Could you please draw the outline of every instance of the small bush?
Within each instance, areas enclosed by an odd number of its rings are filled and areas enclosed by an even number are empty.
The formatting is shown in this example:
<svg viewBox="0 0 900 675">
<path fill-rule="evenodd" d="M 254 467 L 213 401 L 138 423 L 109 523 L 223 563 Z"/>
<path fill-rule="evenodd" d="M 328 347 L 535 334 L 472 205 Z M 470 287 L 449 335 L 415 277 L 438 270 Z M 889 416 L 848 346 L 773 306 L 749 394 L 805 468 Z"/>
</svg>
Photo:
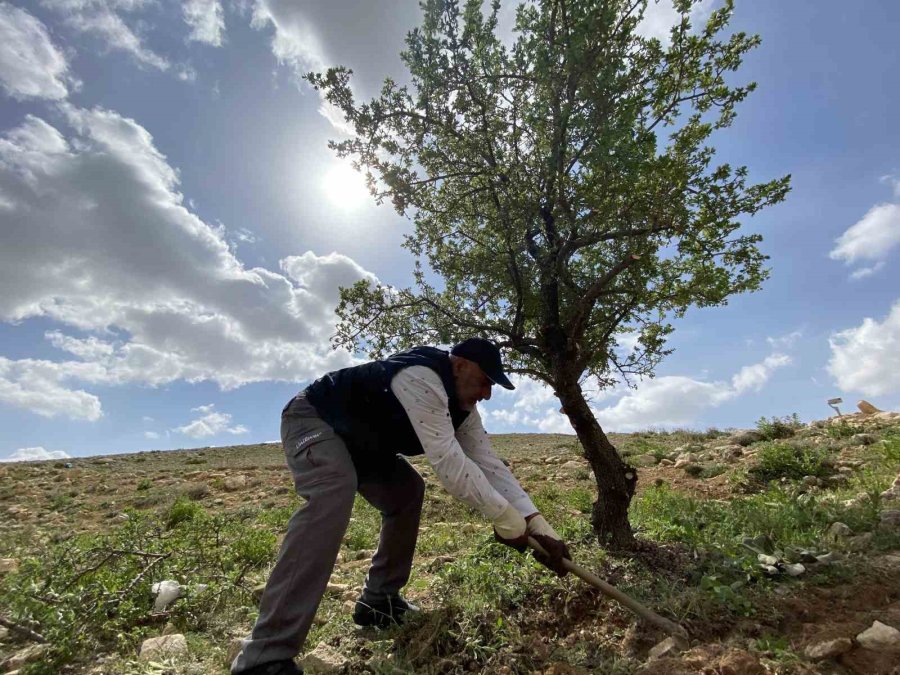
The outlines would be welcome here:
<svg viewBox="0 0 900 675">
<path fill-rule="evenodd" d="M 756 424 L 758 432 L 762 435 L 764 440 L 777 440 L 792 437 L 803 425 L 798 416 L 795 412 L 793 415 L 780 418 L 774 416 L 767 420 L 765 417 L 761 417 Z"/>
<path fill-rule="evenodd" d="M 187 497 L 181 496 L 175 502 L 169 509 L 166 514 L 165 521 L 168 528 L 172 528 L 184 522 L 192 520 L 203 512 L 203 507 L 195 502 L 189 500 Z"/>
<path fill-rule="evenodd" d="M 149 490 L 152 486 L 152 482 L 146 478 L 139 481 L 136 487 L 136 491 L 144 491 Z"/>
<path fill-rule="evenodd" d="M 200 500 L 209 494 L 210 490 L 208 486 L 204 483 L 194 483 L 185 487 L 183 495 L 192 500 Z"/>
<path fill-rule="evenodd" d="M 787 444 L 773 444 L 762 447 L 757 456 L 757 465 L 751 468 L 748 473 L 752 477 L 763 482 L 785 478 L 791 480 L 799 480 L 808 475 L 823 477 L 831 473 L 830 466 L 826 460 L 827 454 L 816 448 L 805 446 L 795 446 Z"/>
<path fill-rule="evenodd" d="M 825 426 L 825 434 L 832 439 L 844 439 L 850 437 L 856 433 L 856 429 L 845 421 L 840 419 L 838 422 L 832 423 Z"/>
</svg>

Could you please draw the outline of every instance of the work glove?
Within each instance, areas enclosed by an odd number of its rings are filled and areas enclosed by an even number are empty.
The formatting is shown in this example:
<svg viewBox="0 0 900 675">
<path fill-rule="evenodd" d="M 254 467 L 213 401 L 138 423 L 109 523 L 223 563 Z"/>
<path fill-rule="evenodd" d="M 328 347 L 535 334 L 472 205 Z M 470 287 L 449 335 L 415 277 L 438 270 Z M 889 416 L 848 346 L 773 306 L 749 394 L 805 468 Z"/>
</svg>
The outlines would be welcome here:
<svg viewBox="0 0 900 675">
<path fill-rule="evenodd" d="M 546 557 L 535 550 L 533 554 L 536 560 L 553 571 L 560 577 L 564 577 L 568 572 L 563 563 L 563 559 L 572 559 L 567 546 L 549 524 L 542 515 L 538 514 L 528 518 L 526 526 L 526 535 L 535 539 L 547 553 Z"/>
<path fill-rule="evenodd" d="M 506 508 L 493 522 L 495 540 L 499 542 L 515 549 L 521 553 L 525 551 L 527 547 L 527 524 L 524 517 L 511 505 L 508 504 Z"/>
</svg>

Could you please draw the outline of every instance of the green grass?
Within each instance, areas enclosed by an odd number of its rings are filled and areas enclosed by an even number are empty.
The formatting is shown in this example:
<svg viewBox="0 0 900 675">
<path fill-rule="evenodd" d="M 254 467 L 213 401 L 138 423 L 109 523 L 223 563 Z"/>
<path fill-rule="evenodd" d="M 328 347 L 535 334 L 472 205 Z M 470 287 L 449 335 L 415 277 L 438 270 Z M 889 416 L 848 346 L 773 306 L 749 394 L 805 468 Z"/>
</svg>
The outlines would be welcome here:
<svg viewBox="0 0 900 675">
<path fill-rule="evenodd" d="M 825 450 L 805 445 L 798 445 L 787 443 L 770 443 L 762 446 L 757 456 L 757 464 L 749 470 L 749 476 L 761 482 L 767 482 L 784 478 L 791 480 L 799 480 L 808 475 L 822 477 L 829 475 L 833 471 L 827 461 L 829 453 Z"/>
</svg>

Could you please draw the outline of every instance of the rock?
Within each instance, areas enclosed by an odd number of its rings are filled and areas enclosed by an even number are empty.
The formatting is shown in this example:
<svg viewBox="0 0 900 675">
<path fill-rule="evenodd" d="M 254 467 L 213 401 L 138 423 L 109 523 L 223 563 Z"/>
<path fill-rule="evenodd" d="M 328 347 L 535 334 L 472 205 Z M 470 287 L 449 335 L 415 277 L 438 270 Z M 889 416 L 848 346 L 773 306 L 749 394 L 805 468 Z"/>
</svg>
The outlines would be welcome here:
<svg viewBox="0 0 900 675">
<path fill-rule="evenodd" d="M 19 563 L 17 559 L 11 558 L 2 558 L 0 561 L 0 574 L 4 574 L 17 572 L 19 567 Z"/>
<path fill-rule="evenodd" d="M 763 440 L 763 436 L 759 432 L 752 430 L 745 430 L 747 431 L 740 432 L 731 437 L 730 441 L 734 444 L 744 447 L 751 445 L 756 442 Z"/>
<path fill-rule="evenodd" d="M 852 641 L 848 638 L 839 638 L 837 639 L 823 642 L 808 646 L 805 651 L 806 657 L 813 661 L 817 661 L 834 658 L 852 649 Z"/>
<path fill-rule="evenodd" d="M 878 530 L 884 532 L 888 532 L 900 530 L 900 510 L 896 509 L 882 511 L 880 514 L 880 521 L 878 526 Z"/>
<path fill-rule="evenodd" d="M 145 640 L 140 647 L 139 658 L 144 661 L 158 661 L 167 658 L 175 657 L 187 654 L 188 650 L 188 646 L 184 634 L 171 634 Z"/>
<path fill-rule="evenodd" d="M 328 583 L 326 588 L 326 592 L 340 595 L 344 593 L 349 590 L 349 586 L 345 584 L 333 583 Z"/>
<path fill-rule="evenodd" d="M 883 411 L 877 408 L 869 402 L 865 400 L 860 400 L 857 404 L 858 409 L 864 414 L 875 414 Z"/>
<path fill-rule="evenodd" d="M 900 474 L 893 482 L 892 486 L 880 494 L 881 499 L 887 501 L 900 501 Z"/>
<path fill-rule="evenodd" d="M 778 564 L 779 558 L 775 556 L 766 554 L 758 554 L 758 560 L 761 564 L 769 566 L 773 566 Z"/>
<path fill-rule="evenodd" d="M 807 475 L 802 478 L 801 484 L 807 487 L 811 487 L 818 486 L 821 482 L 819 478 L 811 475 Z"/>
<path fill-rule="evenodd" d="M 676 654 L 679 650 L 679 648 L 674 637 L 669 637 L 657 644 L 651 649 L 648 656 L 648 660 L 654 660 Z"/>
<path fill-rule="evenodd" d="M 351 601 L 355 603 L 359 596 L 359 592 L 353 589 L 349 589 L 342 592 L 341 599 L 346 602 L 347 601 Z"/>
<path fill-rule="evenodd" d="M 151 592 L 155 595 L 154 612 L 160 612 L 164 611 L 166 607 L 177 599 L 181 594 L 181 586 L 176 580 L 165 580 L 160 582 L 154 583 L 151 587 Z"/>
<path fill-rule="evenodd" d="M 806 572 L 806 569 L 804 565 L 800 563 L 784 563 L 783 566 L 784 571 L 788 576 L 795 577 L 800 575 Z"/>
<path fill-rule="evenodd" d="M 355 608 L 355 601 L 348 600 L 343 602 L 342 607 L 342 612 L 348 614 L 352 614 Z"/>
<path fill-rule="evenodd" d="M 722 448 L 720 452 L 722 458 L 726 460 L 735 460 L 743 456 L 744 451 L 741 445 L 733 444 Z"/>
<path fill-rule="evenodd" d="M 678 468 L 686 464 L 695 463 L 699 460 L 696 454 L 691 452 L 686 452 L 681 454 L 675 462 L 675 467 Z"/>
<path fill-rule="evenodd" d="M 235 476 L 232 476 L 225 479 L 223 484 L 226 491 L 233 492 L 245 488 L 248 484 L 248 478 L 244 475 L 239 475 Z"/>
<path fill-rule="evenodd" d="M 661 459 L 659 465 L 662 466 L 672 466 L 676 463 L 672 460 L 667 458 Z"/>
<path fill-rule="evenodd" d="M 9 633 L 8 629 L 4 626 L 0 626 L 0 641 L 4 640 L 8 637 Z"/>
<path fill-rule="evenodd" d="M 870 532 L 848 538 L 846 542 L 848 550 L 858 552 L 866 550 L 870 547 L 874 534 Z"/>
<path fill-rule="evenodd" d="M 900 651 L 900 630 L 882 623 L 878 621 L 874 621 L 871 627 L 859 634 L 856 638 L 857 642 L 862 646 L 873 651 Z"/>
<path fill-rule="evenodd" d="M 634 456 L 628 458 L 628 462 L 633 466 L 638 468 L 655 466 L 657 463 L 657 458 L 651 454 L 644 454 L 640 455 Z"/>
<path fill-rule="evenodd" d="M 839 539 L 848 537 L 852 534 L 852 530 L 846 524 L 839 522 L 834 522 L 826 529 L 826 536 L 832 539 Z"/>
<path fill-rule="evenodd" d="M 864 433 L 858 433 L 850 437 L 849 442 L 852 445 L 871 445 L 875 443 L 876 439 L 872 434 Z"/>
<path fill-rule="evenodd" d="M 7 673 L 12 670 L 20 668 L 29 663 L 33 663 L 41 659 L 43 655 L 49 647 L 43 644 L 37 644 L 25 648 L 17 652 L 7 659 L 3 664 Z"/>
<path fill-rule="evenodd" d="M 302 663 L 304 670 L 310 673 L 310 675 L 321 673 L 322 674 L 332 673 L 341 669 L 347 663 L 348 659 L 324 642 L 320 642 L 313 651 L 307 654 L 303 659 Z"/>
</svg>

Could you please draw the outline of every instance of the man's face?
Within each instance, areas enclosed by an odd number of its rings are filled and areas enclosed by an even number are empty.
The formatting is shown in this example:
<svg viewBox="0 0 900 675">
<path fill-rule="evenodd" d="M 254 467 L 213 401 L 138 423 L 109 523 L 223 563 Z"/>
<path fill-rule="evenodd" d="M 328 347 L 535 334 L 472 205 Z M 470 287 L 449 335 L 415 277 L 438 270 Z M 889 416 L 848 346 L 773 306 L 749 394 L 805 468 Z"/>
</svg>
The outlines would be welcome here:
<svg viewBox="0 0 900 675">
<path fill-rule="evenodd" d="M 465 359 L 459 359 L 454 367 L 454 376 L 457 396 L 461 407 L 465 410 L 471 411 L 480 400 L 490 400 L 493 384 L 476 363 Z"/>
</svg>

